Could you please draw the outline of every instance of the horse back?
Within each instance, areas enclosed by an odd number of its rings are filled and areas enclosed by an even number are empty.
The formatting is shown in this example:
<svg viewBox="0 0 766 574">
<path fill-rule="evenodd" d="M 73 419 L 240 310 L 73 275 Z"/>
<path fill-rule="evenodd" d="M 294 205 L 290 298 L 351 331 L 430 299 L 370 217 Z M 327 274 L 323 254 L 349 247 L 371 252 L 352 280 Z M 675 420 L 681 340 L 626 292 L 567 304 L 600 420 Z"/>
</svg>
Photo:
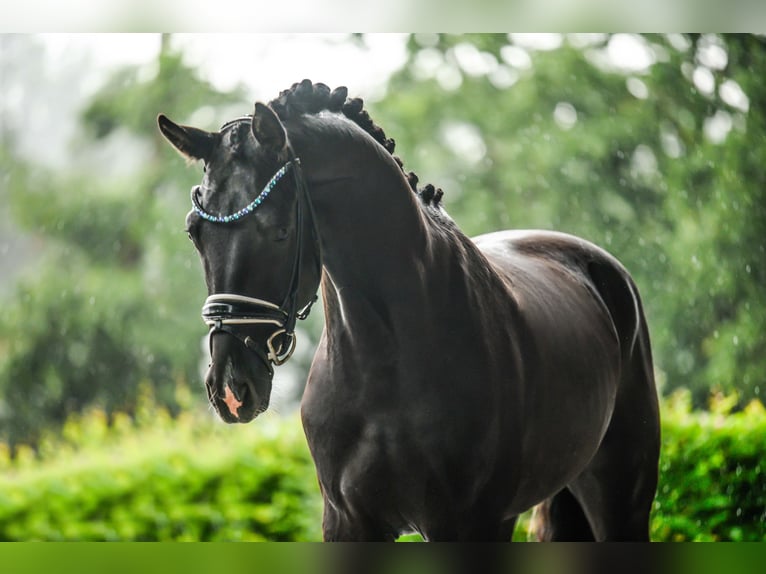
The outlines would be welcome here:
<svg viewBox="0 0 766 574">
<path fill-rule="evenodd" d="M 575 236 L 558 232 L 531 230 L 509 230 L 474 237 L 473 241 L 503 279 L 512 297 L 517 301 L 522 313 L 530 316 L 549 308 L 551 315 L 558 314 L 558 328 L 567 327 L 562 322 L 568 319 L 600 322 L 618 338 L 621 356 L 625 358 L 630 354 L 638 339 L 642 321 L 641 304 L 637 289 L 627 270 L 614 256 L 591 242 Z"/>
</svg>

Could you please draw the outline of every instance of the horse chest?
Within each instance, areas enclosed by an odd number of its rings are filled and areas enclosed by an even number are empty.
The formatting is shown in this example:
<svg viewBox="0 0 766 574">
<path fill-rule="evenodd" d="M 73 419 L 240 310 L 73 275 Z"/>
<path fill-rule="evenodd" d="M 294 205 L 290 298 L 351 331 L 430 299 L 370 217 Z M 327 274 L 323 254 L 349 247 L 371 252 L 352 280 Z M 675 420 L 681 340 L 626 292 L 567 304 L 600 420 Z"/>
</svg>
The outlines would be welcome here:
<svg viewBox="0 0 766 574">
<path fill-rule="evenodd" d="M 491 438 L 489 417 L 461 416 L 459 406 L 444 408 L 444 402 L 392 401 L 385 405 L 372 395 L 347 393 L 326 381 L 313 378 L 304 396 L 303 423 L 322 489 L 329 501 L 336 507 L 383 517 L 386 522 L 403 529 L 430 516 L 436 508 L 469 506 L 493 472 L 485 462 L 493 457 L 489 452 L 497 442 Z"/>
</svg>

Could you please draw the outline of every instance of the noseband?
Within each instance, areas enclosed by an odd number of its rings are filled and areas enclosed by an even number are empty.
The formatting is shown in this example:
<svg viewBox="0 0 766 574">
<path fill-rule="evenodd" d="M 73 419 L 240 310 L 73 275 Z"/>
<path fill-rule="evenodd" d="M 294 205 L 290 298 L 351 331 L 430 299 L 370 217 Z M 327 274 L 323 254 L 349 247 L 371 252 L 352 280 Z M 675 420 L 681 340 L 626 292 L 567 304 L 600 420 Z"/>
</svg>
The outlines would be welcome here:
<svg viewBox="0 0 766 574">
<path fill-rule="evenodd" d="M 273 375 L 272 363 L 278 366 L 284 364 L 292 355 L 296 346 L 295 324 L 298 319 L 303 320 L 308 316 L 312 305 L 317 299 L 316 294 L 304 308 L 299 309 L 297 300 L 300 283 L 301 264 L 304 257 L 304 243 L 303 239 L 304 217 L 309 218 L 317 254 L 319 254 L 319 240 L 313 208 L 302 171 L 299 158 L 292 156 L 290 160 L 278 170 L 255 199 L 245 207 L 229 215 L 213 215 L 202 209 L 193 190 L 192 197 L 193 210 L 202 218 L 213 223 L 226 224 L 235 222 L 252 213 L 267 197 L 288 171 L 292 171 L 297 195 L 296 220 L 296 234 L 297 246 L 289 285 L 286 296 L 281 304 L 239 294 L 221 293 L 209 295 L 202 308 L 202 318 L 209 327 L 210 346 L 212 356 L 212 335 L 218 332 L 226 332 L 239 340 L 259 357 Z M 253 338 L 237 332 L 237 326 L 272 325 L 275 329 L 266 341 L 266 351 L 259 347 Z M 321 257 L 317 255 L 317 264 L 321 267 Z"/>
</svg>

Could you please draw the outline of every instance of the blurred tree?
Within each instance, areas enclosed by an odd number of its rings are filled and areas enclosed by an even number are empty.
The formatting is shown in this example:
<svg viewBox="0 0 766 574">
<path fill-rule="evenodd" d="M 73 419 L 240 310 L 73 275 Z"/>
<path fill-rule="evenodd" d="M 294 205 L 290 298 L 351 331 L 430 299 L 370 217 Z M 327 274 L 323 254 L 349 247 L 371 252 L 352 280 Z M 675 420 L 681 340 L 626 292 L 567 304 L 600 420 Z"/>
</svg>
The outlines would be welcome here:
<svg viewBox="0 0 766 574">
<path fill-rule="evenodd" d="M 766 381 L 766 341 L 760 332 L 766 322 L 766 293 L 763 289 L 766 236 L 765 135 L 766 91 L 761 77 L 766 55 L 766 40 L 756 36 L 641 36 L 623 35 L 560 36 L 542 51 L 517 44 L 513 35 L 413 36 L 409 44 L 410 58 L 405 68 L 391 80 L 386 98 L 375 106 L 374 118 L 395 138 L 406 166 L 445 189 L 448 209 L 465 231 L 475 234 L 503 228 L 549 228 L 579 234 L 612 251 L 632 271 L 643 294 L 653 336 L 656 363 L 665 392 L 684 386 L 693 389 L 696 406 L 703 406 L 712 388 L 739 392 L 743 401 L 759 395 Z M 610 57 L 621 51 L 634 62 L 622 60 Z"/>
<path fill-rule="evenodd" d="M 694 122 L 676 121 L 674 127 L 680 136 L 685 153 L 676 160 L 667 162 L 666 171 L 671 192 L 663 204 L 672 222 L 668 253 L 671 274 L 665 280 L 666 287 L 673 280 L 675 297 L 659 298 L 658 309 L 670 336 L 664 337 L 666 368 L 677 380 L 677 385 L 738 392 L 744 400 L 759 396 L 766 387 L 766 339 L 762 333 L 766 322 L 766 225 L 766 87 L 760 77 L 766 63 L 766 37 L 736 34 L 723 37 L 709 36 L 694 37 L 689 59 L 681 63 L 694 76 L 712 74 L 713 88 L 709 94 L 696 94 L 696 107 L 691 106 Z M 681 353 L 670 354 L 675 349 Z"/>
<path fill-rule="evenodd" d="M 5 200 L 9 202 L 15 220 L 47 247 L 41 271 L 21 281 L 0 319 L 0 438 L 12 443 L 35 441 L 43 429 L 61 424 L 68 415 L 94 403 L 109 411 L 134 409 L 140 384 L 150 385 L 159 401 L 172 409 L 177 379 L 197 379 L 202 326 L 199 320 L 199 303 L 204 297 L 204 284 L 200 279 L 199 265 L 183 231 L 183 216 L 188 209 L 188 197 L 178 188 L 187 189 L 200 177 L 197 170 L 187 169 L 158 135 L 154 120 L 158 111 L 171 111 L 180 122 L 202 118 L 211 130 L 226 115 L 225 104 L 244 103 L 243 89 L 221 94 L 196 74 L 163 35 L 156 63 L 146 66 L 118 70 L 81 110 L 82 127 L 66 170 L 55 170 L 29 164 L 14 152 L 12 135 L 3 139 L 0 167 L 6 176 Z M 94 162 L 94 158 L 127 162 L 129 169 L 117 170 Z M 102 150 L 111 147 L 123 151 L 110 159 Z"/>
</svg>

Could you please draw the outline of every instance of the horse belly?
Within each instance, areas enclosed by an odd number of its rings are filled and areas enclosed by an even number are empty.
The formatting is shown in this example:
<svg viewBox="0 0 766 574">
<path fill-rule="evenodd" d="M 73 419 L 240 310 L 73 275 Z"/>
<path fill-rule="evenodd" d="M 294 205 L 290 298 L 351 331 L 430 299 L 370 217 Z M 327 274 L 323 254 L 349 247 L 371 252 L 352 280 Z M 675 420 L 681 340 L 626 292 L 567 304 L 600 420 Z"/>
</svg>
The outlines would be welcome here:
<svg viewBox="0 0 766 574">
<path fill-rule="evenodd" d="M 522 424 L 519 467 L 520 477 L 517 496 L 528 507 L 553 494 L 581 473 L 597 451 L 609 424 L 614 407 L 620 371 L 619 345 L 612 331 L 602 327 L 595 315 L 584 325 L 585 318 L 577 314 L 564 318 L 556 329 L 540 330 L 543 335 L 529 336 L 527 359 L 535 365 L 526 367 L 523 388 L 522 408 L 517 413 Z"/>
<path fill-rule="evenodd" d="M 621 366 L 619 339 L 611 316 L 576 259 L 549 259 L 536 254 L 532 257 L 517 253 L 511 248 L 500 257 L 490 249 L 490 258 L 504 267 L 512 285 L 510 289 L 518 306 L 518 322 L 510 328 L 515 352 L 510 360 L 517 363 L 508 371 L 516 373 L 515 380 L 508 381 L 512 398 L 509 415 L 518 444 L 512 448 L 517 484 L 512 511 L 523 510 L 556 492 L 582 472 L 596 452 L 609 424 L 614 407 Z"/>
</svg>

